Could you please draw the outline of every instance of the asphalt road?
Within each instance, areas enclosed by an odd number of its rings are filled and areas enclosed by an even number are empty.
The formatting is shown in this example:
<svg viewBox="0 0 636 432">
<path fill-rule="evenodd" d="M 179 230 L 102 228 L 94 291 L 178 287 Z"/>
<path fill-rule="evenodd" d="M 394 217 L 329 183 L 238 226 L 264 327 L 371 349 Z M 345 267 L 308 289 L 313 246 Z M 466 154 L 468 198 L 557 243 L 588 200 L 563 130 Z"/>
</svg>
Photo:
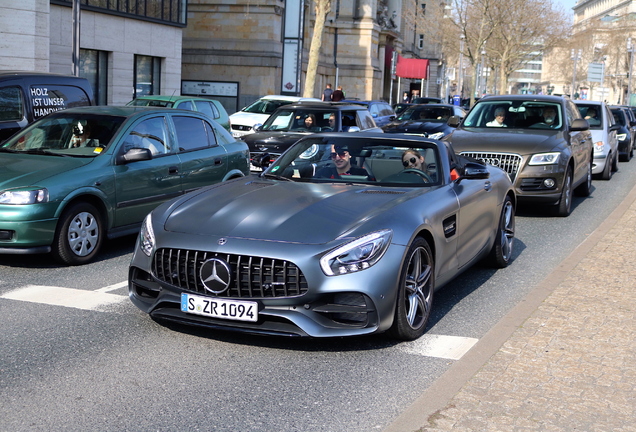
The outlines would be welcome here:
<svg viewBox="0 0 636 432">
<path fill-rule="evenodd" d="M 636 162 L 621 163 L 619 171 L 610 182 L 595 181 L 591 198 L 576 199 L 573 214 L 567 218 L 553 218 L 531 208 L 521 208 L 517 218 L 517 241 L 514 261 L 507 269 L 495 271 L 478 265 L 437 293 L 428 333 L 418 341 L 398 344 L 382 336 L 328 340 L 307 340 L 211 333 L 179 326 L 167 327 L 156 323 L 129 303 L 124 285 L 134 239 L 130 237 L 109 243 L 101 261 L 82 267 L 61 268 L 46 256 L 0 256 L 0 430 L 15 431 L 204 431 L 312 431 L 329 432 L 382 430 L 553 269 L 605 219 L 636 183 Z"/>
</svg>

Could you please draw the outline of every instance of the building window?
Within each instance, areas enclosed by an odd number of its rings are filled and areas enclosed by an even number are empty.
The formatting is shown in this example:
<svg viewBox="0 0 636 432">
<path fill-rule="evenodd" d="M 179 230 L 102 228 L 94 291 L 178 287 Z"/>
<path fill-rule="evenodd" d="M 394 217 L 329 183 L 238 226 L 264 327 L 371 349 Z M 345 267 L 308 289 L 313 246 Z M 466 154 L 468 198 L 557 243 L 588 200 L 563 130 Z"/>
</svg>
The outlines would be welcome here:
<svg viewBox="0 0 636 432">
<path fill-rule="evenodd" d="M 424 47 L 424 36 L 423 34 L 419 34 L 418 41 L 418 47 L 419 49 L 423 49 Z"/>
<path fill-rule="evenodd" d="M 141 55 L 135 55 L 134 80 L 134 91 L 133 98 L 146 95 L 156 95 L 160 94 L 161 86 L 160 78 L 161 74 L 161 58 Z"/>
<path fill-rule="evenodd" d="M 95 101 L 97 105 L 107 105 L 108 73 L 108 52 L 96 50 L 80 49 L 80 68 L 79 73 L 80 77 L 86 78 L 89 82 L 93 90 Z"/>
<path fill-rule="evenodd" d="M 187 9 L 187 0 L 80 0 L 81 10 L 88 10 L 117 15 L 123 15 L 145 20 L 183 27 L 186 25 Z M 56 4 L 66 6 L 72 6 L 73 0 L 50 0 L 52 4 Z"/>
</svg>

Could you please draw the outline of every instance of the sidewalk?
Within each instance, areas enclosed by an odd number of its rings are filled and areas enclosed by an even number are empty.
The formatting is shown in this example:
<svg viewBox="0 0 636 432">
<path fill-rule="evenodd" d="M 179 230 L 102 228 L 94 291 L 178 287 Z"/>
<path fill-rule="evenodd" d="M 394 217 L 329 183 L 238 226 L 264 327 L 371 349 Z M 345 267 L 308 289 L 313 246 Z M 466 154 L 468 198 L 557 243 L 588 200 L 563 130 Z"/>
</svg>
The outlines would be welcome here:
<svg viewBox="0 0 636 432">
<path fill-rule="evenodd" d="M 636 187 L 619 206 L 571 255 L 516 307 L 483 337 L 464 358 L 456 363 L 383 432 L 500 431 L 504 432 L 521 431 L 636 431 Z"/>
</svg>

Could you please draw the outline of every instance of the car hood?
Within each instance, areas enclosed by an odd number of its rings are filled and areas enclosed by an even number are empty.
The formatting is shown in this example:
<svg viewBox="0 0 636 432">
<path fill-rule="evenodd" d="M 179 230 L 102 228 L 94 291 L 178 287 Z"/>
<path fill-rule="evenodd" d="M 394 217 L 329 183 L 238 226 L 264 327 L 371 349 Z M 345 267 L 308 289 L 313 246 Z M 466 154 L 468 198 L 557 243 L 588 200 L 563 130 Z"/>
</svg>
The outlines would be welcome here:
<svg viewBox="0 0 636 432">
<path fill-rule="evenodd" d="M 262 124 L 269 118 L 270 114 L 254 113 L 239 111 L 229 116 L 230 123 L 233 124 L 252 127 L 256 124 Z"/>
<path fill-rule="evenodd" d="M 366 231 L 359 234 L 389 227 L 391 218 L 389 210 L 410 197 L 411 193 L 424 193 L 421 188 L 413 192 L 398 193 L 394 190 L 386 194 L 378 193 L 379 188 L 338 184 L 318 184 L 283 182 L 254 179 L 248 181 L 242 180 L 223 183 L 209 188 L 204 192 L 187 196 L 171 206 L 164 225 L 166 231 L 197 235 L 314 244 L 323 244 L 338 238 L 355 234 L 354 230 L 364 224 Z"/>
<path fill-rule="evenodd" d="M 35 186 L 42 186 L 41 182 L 50 177 L 67 172 L 89 163 L 94 159 L 90 158 L 59 157 L 42 155 L 20 154 L 3 154 L 0 154 L 0 165 L 2 168 L 0 171 L 0 190 L 3 190 L 20 187 Z"/>
<path fill-rule="evenodd" d="M 563 143 L 565 139 L 563 132 L 547 130 L 535 131 L 518 130 L 512 129 L 508 130 L 486 131 L 482 129 L 475 131 L 463 129 L 455 129 L 450 135 L 444 138 L 452 143 L 454 150 L 459 153 L 467 151 L 471 151 L 516 153 L 522 155 L 528 155 L 543 152 L 547 152 L 551 151 Z"/>
<path fill-rule="evenodd" d="M 441 132 L 445 132 L 449 128 L 447 124 L 443 122 L 423 121 L 404 121 L 400 122 L 394 122 L 382 128 L 385 133 L 427 133 L 431 134 Z"/>
<path fill-rule="evenodd" d="M 309 132 L 286 132 L 264 131 L 246 135 L 243 139 L 248 145 L 250 152 L 273 152 L 280 153 L 288 148 L 302 137 L 313 134 Z"/>
</svg>

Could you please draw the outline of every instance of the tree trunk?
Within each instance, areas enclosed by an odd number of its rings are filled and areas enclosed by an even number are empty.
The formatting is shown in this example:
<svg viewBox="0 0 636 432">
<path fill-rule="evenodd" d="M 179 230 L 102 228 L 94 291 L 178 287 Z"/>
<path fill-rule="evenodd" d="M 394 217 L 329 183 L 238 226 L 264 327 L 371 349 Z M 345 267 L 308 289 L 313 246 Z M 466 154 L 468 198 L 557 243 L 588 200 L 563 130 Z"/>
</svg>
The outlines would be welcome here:
<svg viewBox="0 0 636 432">
<path fill-rule="evenodd" d="M 315 14 L 315 21 L 309 53 L 306 78 L 302 97 L 315 97 L 315 86 L 317 70 L 320 56 L 320 51 L 322 43 L 322 38 L 324 30 L 324 26 L 327 15 L 331 10 L 331 0 L 314 0 Z"/>
</svg>

